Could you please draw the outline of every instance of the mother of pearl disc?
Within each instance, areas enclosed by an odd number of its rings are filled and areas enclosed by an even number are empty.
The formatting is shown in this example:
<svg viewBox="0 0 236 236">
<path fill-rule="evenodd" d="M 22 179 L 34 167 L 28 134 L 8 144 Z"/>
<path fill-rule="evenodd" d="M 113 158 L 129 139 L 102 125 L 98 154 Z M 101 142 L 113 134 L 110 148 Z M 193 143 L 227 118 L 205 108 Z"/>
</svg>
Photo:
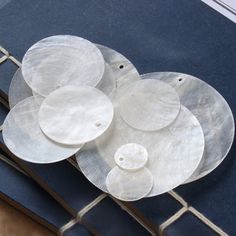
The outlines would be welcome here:
<svg viewBox="0 0 236 236">
<path fill-rule="evenodd" d="M 18 103 L 26 98 L 30 97 L 33 95 L 38 103 L 40 104 L 43 101 L 44 97 L 40 95 L 33 91 L 32 90 L 27 84 L 24 79 L 22 73 L 21 68 L 19 68 L 15 73 L 12 79 L 10 84 L 8 96 L 9 96 L 9 105 L 11 110 L 17 103 Z"/>
<path fill-rule="evenodd" d="M 95 88 L 87 86 L 82 86 L 78 87 L 72 86 L 66 86 L 52 92 L 49 96 L 45 98 L 40 108 L 39 115 L 39 123 L 42 130 L 48 137 L 55 141 L 63 144 L 74 145 L 85 143 L 94 139 L 101 135 L 109 126 L 113 117 L 113 107 L 111 102 L 108 97 L 99 90 Z"/>
<path fill-rule="evenodd" d="M 105 66 L 104 63 L 104 59 L 99 49 L 94 44 L 87 40 L 79 37 L 68 35 L 58 35 L 56 36 L 52 36 L 41 40 L 29 48 L 23 58 L 22 65 L 22 73 L 25 80 L 32 89 L 41 95 L 46 96 L 59 87 L 67 85 L 87 85 L 95 87 L 101 79 L 103 75 Z"/>
<path fill-rule="evenodd" d="M 178 95 L 174 89 L 168 84 L 157 80 L 147 79 L 145 80 L 139 80 L 132 83 L 127 83 L 119 89 L 117 94 L 118 98 L 118 105 L 120 114 L 123 119 L 130 125 L 135 128 L 146 131 L 151 131 L 158 130 L 164 128 L 172 123 L 176 118 L 179 113 L 180 109 L 180 103 Z"/>
<path fill-rule="evenodd" d="M 120 87 L 123 84 L 129 82 L 135 81 L 140 79 L 140 76 L 137 70 L 133 64 L 124 56 L 118 52 L 108 47 L 101 45 L 97 44 L 97 46 L 101 52 L 103 56 L 106 63 L 106 66 L 103 78 L 102 79 L 96 87 L 105 93 L 107 96 L 112 97 L 113 94 L 116 88 Z"/>
<path fill-rule="evenodd" d="M 93 142 L 85 145 L 76 155 L 77 162 L 81 170 L 90 181 L 99 188 L 106 192 L 108 191 L 105 183 L 107 175 L 116 165 L 114 158 L 114 156 L 118 148 L 123 145 L 129 143 L 136 143 L 142 145 L 148 151 L 148 161 L 146 166 L 151 172 L 154 181 L 152 190 L 147 196 L 154 196 L 169 191 L 181 184 L 190 177 L 193 172 L 197 167 L 202 157 L 204 148 L 204 137 L 202 129 L 197 119 L 188 109 L 181 105 L 180 113 L 171 125 L 158 131 L 152 132 L 147 132 L 135 129 L 127 124 L 120 116 L 116 109 L 112 124 L 105 133 Z"/>
<path fill-rule="evenodd" d="M 21 70 L 21 68 L 18 68 L 16 72 L 15 72 L 11 81 L 8 94 L 9 100 L 9 105 L 11 109 L 19 102 L 23 100 L 28 97 L 32 96 L 32 90 L 27 84 L 24 80 Z"/>
<path fill-rule="evenodd" d="M 128 143 L 119 147 L 114 156 L 116 164 L 120 167 L 126 170 L 131 170 L 129 171 L 137 170 L 143 167 L 144 167 L 148 160 L 148 154 L 146 149 L 141 145 L 134 143 Z"/>
<path fill-rule="evenodd" d="M 144 197 L 150 192 L 153 185 L 153 177 L 150 172 L 147 168 L 143 168 L 134 172 L 130 172 L 122 169 L 116 166 L 108 173 L 106 180 L 106 185 L 109 193 L 113 195 L 115 197 L 121 200 L 126 201 L 133 201 L 138 200 Z"/>
<path fill-rule="evenodd" d="M 229 106 L 225 100 L 213 87 L 201 80 L 193 76 L 185 74 L 172 72 L 156 72 L 148 74 L 142 75 L 142 78 L 149 79 L 156 79 L 164 81 L 173 87 L 177 92 L 180 98 L 181 103 L 185 106 L 194 114 L 201 124 L 205 138 L 205 148 L 203 157 L 198 167 L 186 182 L 191 182 L 207 175 L 219 165 L 224 159 L 228 153 L 233 143 L 235 128 L 234 120 L 232 112 Z"/>
<path fill-rule="evenodd" d="M 3 127 L 3 138 L 6 145 L 12 153 L 23 160 L 35 163 L 50 163 L 60 161 L 65 159 L 71 156 L 80 149 L 81 146 L 73 147 L 69 147 L 57 144 L 46 137 L 41 130 L 38 123 L 38 117 L 39 105 L 34 97 L 28 97 L 17 104 L 11 109 L 4 122 Z"/>
</svg>

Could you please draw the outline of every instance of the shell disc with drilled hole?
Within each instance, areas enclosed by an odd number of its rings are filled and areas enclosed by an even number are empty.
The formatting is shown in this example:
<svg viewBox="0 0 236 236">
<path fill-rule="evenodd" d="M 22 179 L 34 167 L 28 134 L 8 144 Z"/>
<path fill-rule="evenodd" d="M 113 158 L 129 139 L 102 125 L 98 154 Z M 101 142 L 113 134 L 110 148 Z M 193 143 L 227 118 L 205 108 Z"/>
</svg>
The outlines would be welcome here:
<svg viewBox="0 0 236 236">
<path fill-rule="evenodd" d="M 158 131 L 152 132 L 147 132 L 135 129 L 128 125 L 120 116 L 116 109 L 112 124 L 105 133 L 93 142 L 85 145 L 76 155 L 77 162 L 81 170 L 91 183 L 107 193 L 105 182 L 107 174 L 116 166 L 114 156 L 118 148 L 123 145 L 129 143 L 137 143 L 143 146 L 148 151 L 148 161 L 146 166 L 150 171 L 154 179 L 153 187 L 148 196 L 153 196 L 161 194 L 171 190 L 181 184 L 189 178 L 197 167 L 202 157 L 204 149 L 204 137 L 202 129 L 197 119 L 188 109 L 182 106 L 179 114 L 175 121 L 170 126 Z"/>
<path fill-rule="evenodd" d="M 21 70 L 21 68 L 19 68 L 15 73 L 12 79 L 9 89 L 9 105 L 11 110 L 17 103 L 18 103 L 26 98 L 30 97 L 33 95 L 38 103 L 40 104 L 44 98 L 44 97 L 31 90 L 31 89 L 27 84 L 24 79 Z"/>
<path fill-rule="evenodd" d="M 215 169 L 225 158 L 231 147 L 234 139 L 235 127 L 233 115 L 229 106 L 225 100 L 213 87 L 201 80 L 193 76 L 185 74 L 172 72 L 156 72 L 151 74 L 142 75 L 142 78 L 147 79 L 156 79 L 164 81 L 172 86 L 177 92 L 180 98 L 181 103 L 185 106 L 194 114 L 201 124 L 205 138 L 205 148 L 204 155 L 198 167 L 186 182 L 191 182 L 205 176 Z"/>
<path fill-rule="evenodd" d="M 107 96 L 99 90 L 95 88 L 87 86 L 82 86 L 78 87 L 72 86 L 65 86 L 53 92 L 47 97 L 44 100 L 40 108 L 39 115 L 39 123 L 42 130 L 47 136 L 56 142 L 69 145 L 75 145 L 84 143 L 95 139 L 103 133 L 109 126 L 112 121 L 113 115 L 113 107 L 111 102 Z"/>
<path fill-rule="evenodd" d="M 68 35 L 59 35 L 53 36 L 41 40 L 29 48 L 23 58 L 22 65 L 22 73 L 24 78 L 27 83 L 34 91 L 43 96 L 46 96 L 56 89 L 63 86 L 70 85 L 78 86 L 82 85 L 86 85 L 95 87 L 99 82 L 103 75 L 105 66 L 103 57 L 99 49 L 94 44 L 87 40 L 79 37 Z"/>
<path fill-rule="evenodd" d="M 101 52 L 107 65 L 108 65 L 107 72 L 109 72 L 108 75 L 104 74 L 104 76 L 98 85 L 97 88 L 102 90 L 107 96 L 111 97 L 115 89 L 119 87 L 123 84 L 129 82 L 135 81 L 140 79 L 140 76 L 137 70 L 133 64 L 124 56 L 118 52 L 108 47 L 101 45 L 97 44 L 97 46 Z M 106 74 L 106 69 L 105 72 Z"/>
<path fill-rule="evenodd" d="M 121 116 L 129 125 L 137 129 L 148 131 L 153 131 L 161 129 L 166 127 L 172 123 L 176 118 L 179 113 L 180 109 L 180 101 L 177 93 L 171 86 L 164 82 L 150 79 L 140 80 L 131 83 L 127 83 L 120 88 L 117 93 L 118 104 L 118 108 Z"/>
<path fill-rule="evenodd" d="M 131 171 L 137 170 L 145 166 L 148 160 L 148 153 L 146 149 L 141 145 L 134 143 L 127 143 L 129 144 L 125 144 L 118 148 L 114 156 L 116 164 L 121 168 L 126 170 Z"/>
<path fill-rule="evenodd" d="M 6 145 L 12 153 L 23 160 L 35 163 L 51 163 L 63 160 L 68 158 L 78 151 L 82 146 L 72 147 L 67 147 L 56 143 L 47 138 L 43 133 L 40 128 L 38 122 L 38 117 L 39 105 L 34 97 L 28 97 L 17 104 L 11 109 L 4 122 L 3 127 L 3 138 Z"/>
<path fill-rule="evenodd" d="M 149 170 L 145 167 L 141 169 L 134 172 L 131 172 L 123 170 L 116 166 L 108 173 L 106 180 L 106 185 L 109 193 L 115 197 L 123 201 L 133 201 L 138 200 L 146 196 L 151 191 L 153 184 L 153 177 Z"/>
</svg>

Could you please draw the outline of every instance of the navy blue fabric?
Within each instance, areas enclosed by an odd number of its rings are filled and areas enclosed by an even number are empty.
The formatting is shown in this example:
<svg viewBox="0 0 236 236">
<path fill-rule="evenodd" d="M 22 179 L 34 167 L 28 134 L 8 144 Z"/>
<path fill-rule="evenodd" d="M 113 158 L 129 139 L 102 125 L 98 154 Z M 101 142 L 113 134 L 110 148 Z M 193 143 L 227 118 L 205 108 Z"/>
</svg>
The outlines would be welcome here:
<svg viewBox="0 0 236 236">
<path fill-rule="evenodd" d="M 87 213 L 85 215 L 82 220 L 84 220 L 98 231 L 99 235 L 106 236 L 119 236 L 124 235 L 126 236 L 133 235 L 147 236 L 151 234 L 147 231 L 125 211 L 121 209 L 121 207 L 114 202 L 114 201 L 107 197 L 101 202 L 93 208 Z"/>
<path fill-rule="evenodd" d="M 72 227 L 63 234 L 63 236 L 89 236 L 93 235 L 89 233 L 81 224 L 77 223 L 76 225 Z"/>
<path fill-rule="evenodd" d="M 183 206 L 168 194 L 164 194 L 159 196 L 150 198 L 145 198 L 141 200 L 133 202 L 132 203 L 133 207 L 141 214 L 151 222 L 156 225 L 160 225 L 162 223 L 177 212 Z"/>
<path fill-rule="evenodd" d="M 6 116 L 7 116 L 8 112 L 8 109 L 0 103 L 0 125 L 2 125 L 4 121 Z M 1 145 L 2 143 L 3 145 L 3 141 L 2 132 L 0 132 L 0 147 Z"/>
<path fill-rule="evenodd" d="M 170 226 L 165 230 L 165 235 L 168 236 L 212 236 L 216 236 L 219 234 L 217 234 L 203 223 L 197 218 L 193 215 L 189 213 L 186 213 L 179 219 Z"/>
<path fill-rule="evenodd" d="M 1 95 L 4 99 L 8 99 L 8 92 L 11 80 L 14 74 L 18 67 L 17 67 L 15 63 L 14 64 L 11 60 L 7 60 L 0 64 L 0 97 Z"/>
<path fill-rule="evenodd" d="M 16 203 L 21 205 L 21 207 L 26 208 L 31 214 L 35 215 L 39 218 L 44 222 L 51 225 L 52 229 L 57 230 L 68 221 L 71 219 L 71 216 L 57 203 L 53 200 L 53 198 L 44 191 L 31 179 L 13 168 L 1 160 L 0 161 L 0 193 L 9 199 Z"/>
<path fill-rule="evenodd" d="M 62 161 L 57 163 L 51 164 L 35 164 L 27 162 L 23 162 L 18 159 L 15 159 L 23 168 L 33 176 L 35 180 L 41 184 L 44 189 L 47 185 L 47 190 L 50 189 L 50 193 L 53 193 L 53 196 L 63 204 L 74 216 L 85 206 L 95 199 L 102 192 L 95 187 L 74 167 L 67 161 Z"/>
<path fill-rule="evenodd" d="M 55 0 L 13 0 L 0 10 L 0 44 L 12 52 L 17 58 L 21 60 L 26 50 L 34 43 L 44 37 L 57 34 L 71 34 L 84 37 L 94 42 L 106 45 L 115 49 L 127 56 L 136 66 L 141 74 L 154 71 L 176 71 L 195 75 L 215 87 L 226 99 L 231 107 L 235 116 L 236 113 L 236 103 L 235 94 L 236 82 L 235 78 L 236 72 L 236 25 L 232 22 L 199 0 L 149 0 L 145 1 L 141 0 L 118 1 L 112 0 L 108 1 L 98 0 L 73 0 L 69 1 Z M 236 174 L 235 170 L 236 166 L 236 150 L 235 143 L 226 160 L 210 175 L 195 183 L 180 187 L 177 191 L 184 195 L 188 201 L 225 230 L 229 234 L 236 235 L 234 220 L 236 216 L 235 188 Z"/>
</svg>

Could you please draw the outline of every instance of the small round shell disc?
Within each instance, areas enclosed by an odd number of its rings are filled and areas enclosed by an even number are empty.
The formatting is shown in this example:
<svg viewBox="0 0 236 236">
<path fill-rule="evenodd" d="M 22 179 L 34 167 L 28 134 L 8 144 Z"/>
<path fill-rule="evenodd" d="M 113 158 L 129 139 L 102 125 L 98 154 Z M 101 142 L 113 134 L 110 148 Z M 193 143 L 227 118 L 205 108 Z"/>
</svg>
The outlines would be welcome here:
<svg viewBox="0 0 236 236">
<path fill-rule="evenodd" d="M 32 91 L 31 89 L 24 80 L 23 76 L 21 72 L 21 68 L 19 68 L 15 73 L 11 81 L 9 89 L 9 105 L 11 110 L 18 102 L 19 102 L 23 100 L 28 97 L 32 96 Z"/>
<path fill-rule="evenodd" d="M 24 79 L 21 70 L 21 68 L 19 68 L 15 73 L 12 79 L 9 89 L 9 105 L 11 110 L 17 103 L 18 103 L 26 98 L 30 97 L 33 95 L 38 103 L 41 104 L 42 100 L 43 102 L 44 97 L 33 91 L 31 89 L 27 84 Z"/>
<path fill-rule="evenodd" d="M 146 196 L 151 191 L 153 184 L 153 179 L 152 175 L 149 170 L 145 167 L 137 171 L 133 172 L 129 172 L 122 169 L 116 166 L 108 173 L 106 180 L 106 185 L 109 193 L 113 195 L 115 197 L 123 201 L 133 201 L 138 200 Z"/>
<path fill-rule="evenodd" d="M 114 156 L 118 148 L 123 145 L 129 143 L 136 143 L 142 145 L 148 151 L 148 161 L 146 166 L 150 171 L 154 179 L 153 187 L 148 196 L 155 196 L 171 190 L 181 184 L 189 178 L 197 167 L 202 157 L 204 149 L 204 137 L 202 129 L 197 119 L 188 109 L 183 106 L 182 105 L 179 114 L 175 120 L 170 126 L 154 132 L 147 132 L 136 129 L 128 125 L 120 116 L 116 109 L 112 124 L 105 133 L 93 142 L 85 145 L 76 155 L 78 164 L 81 170 L 88 179 L 96 186 L 106 192 L 107 190 L 105 183 L 107 175 L 113 167 L 117 166 L 115 161 Z"/>
<path fill-rule="evenodd" d="M 41 40 L 29 48 L 23 58 L 22 65 L 22 73 L 24 78 L 27 83 L 33 90 L 41 95 L 46 96 L 59 87 L 70 85 L 87 85 L 95 87 L 102 78 L 104 71 L 104 59 L 99 49 L 92 43 L 85 39 L 79 37 L 68 35 L 59 35 L 53 36 Z"/>
<path fill-rule="evenodd" d="M 46 137 L 41 130 L 38 123 L 38 117 L 39 105 L 34 97 L 29 97 L 17 104 L 11 109 L 4 122 L 3 127 L 3 138 L 6 145 L 12 153 L 23 160 L 35 163 L 51 163 L 63 160 L 73 155 L 77 151 L 79 150 L 81 146 L 73 147 L 69 147 L 57 144 Z"/>
<path fill-rule="evenodd" d="M 145 166 L 148 160 L 148 154 L 146 149 L 141 145 L 134 143 L 127 143 L 129 144 L 122 145 L 116 152 L 114 157 L 115 159 L 116 164 L 121 168 L 127 170 L 134 171 L 132 170 L 137 170 Z"/>
<path fill-rule="evenodd" d="M 232 145 L 235 131 L 235 126 L 232 112 L 229 106 L 223 97 L 212 87 L 210 85 L 199 79 L 190 75 L 172 72 L 156 72 L 151 74 L 142 75 L 143 78 L 163 80 L 175 88 L 180 98 L 181 104 L 185 105 L 196 117 L 199 121 L 203 130 L 205 138 L 205 146 L 204 155 L 198 167 L 186 182 L 191 182 L 205 176 L 213 170 L 224 160 Z"/>
<path fill-rule="evenodd" d="M 74 145 L 81 144 L 93 140 L 102 134 L 109 126 L 113 117 L 113 107 L 111 102 L 107 96 L 97 89 L 92 87 L 86 86 L 74 87 L 76 86 L 65 86 L 51 93 L 43 102 L 40 108 L 39 115 L 39 123 L 42 130 L 48 137 L 55 141 L 63 144 Z"/>
<path fill-rule="evenodd" d="M 164 82 L 150 79 L 140 80 L 130 83 L 126 84 L 119 89 L 117 94 L 119 103 L 118 106 L 121 117 L 130 125 L 135 128 L 146 131 L 152 131 L 161 129 L 166 127 L 172 123 L 176 118 L 179 113 L 180 107 L 180 101 L 177 93 L 171 86 Z"/>
</svg>

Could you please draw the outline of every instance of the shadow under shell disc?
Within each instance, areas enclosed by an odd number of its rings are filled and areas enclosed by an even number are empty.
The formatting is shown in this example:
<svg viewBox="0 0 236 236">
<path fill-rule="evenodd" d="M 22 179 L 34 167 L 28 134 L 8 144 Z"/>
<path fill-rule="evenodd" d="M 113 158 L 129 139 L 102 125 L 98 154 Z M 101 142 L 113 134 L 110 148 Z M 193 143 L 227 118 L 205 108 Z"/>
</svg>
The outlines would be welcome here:
<svg viewBox="0 0 236 236">
<path fill-rule="evenodd" d="M 22 73 L 26 82 L 32 90 L 43 96 L 47 96 L 53 91 L 60 87 L 68 85 L 86 85 L 95 87 L 99 82 L 103 75 L 105 66 L 104 59 L 99 49 L 94 44 L 87 40 L 76 36 L 66 35 L 59 35 L 46 38 L 39 41 L 29 48 L 23 58 L 22 65 Z"/>
<path fill-rule="evenodd" d="M 65 86 L 53 92 L 45 98 L 41 105 L 39 113 L 39 123 L 42 130 L 47 136 L 56 142 L 69 145 L 75 145 L 84 143 L 95 139 L 103 133 L 108 128 L 112 121 L 113 115 L 113 106 L 109 98 L 99 90 L 95 88 L 87 86 L 82 86 L 78 87 L 72 86 Z"/>
<path fill-rule="evenodd" d="M 128 125 L 120 116 L 116 110 L 112 124 L 105 133 L 93 142 L 86 144 L 76 155 L 77 162 L 81 170 L 91 183 L 107 193 L 106 180 L 107 176 L 111 169 L 117 166 L 114 159 L 114 155 L 121 146 L 128 143 L 136 143 L 141 145 L 148 151 L 148 161 L 145 167 L 150 171 L 153 177 L 153 187 L 151 191 L 148 195 L 149 197 L 164 193 L 180 185 L 190 177 L 199 164 L 203 154 L 204 148 L 204 137 L 202 129 L 198 121 L 192 113 L 188 109 L 182 106 L 179 114 L 175 121 L 168 127 L 154 132 L 147 132 L 135 129 Z"/>
<path fill-rule="evenodd" d="M 203 157 L 198 167 L 186 182 L 186 183 L 194 181 L 208 174 L 216 168 L 224 159 L 232 146 L 235 130 L 234 118 L 231 109 L 225 100 L 215 89 L 205 82 L 193 76 L 185 74 L 173 72 L 154 72 L 140 76 L 144 79 L 156 79 L 164 81 L 172 86 L 177 92 L 180 98 L 181 103 L 185 106 L 194 114 L 201 124 L 205 138 L 205 148 Z"/>
<path fill-rule="evenodd" d="M 28 97 L 17 104 L 11 109 L 5 120 L 3 124 L 3 130 L 2 130 L 4 142 L 11 152 L 18 157 L 26 161 L 36 163 L 51 163 L 60 161 L 68 158 L 78 151 L 81 147 L 81 145 L 76 147 L 69 147 L 57 144 L 46 137 L 41 130 L 38 123 L 38 117 L 39 105 L 34 97 Z"/>
</svg>

